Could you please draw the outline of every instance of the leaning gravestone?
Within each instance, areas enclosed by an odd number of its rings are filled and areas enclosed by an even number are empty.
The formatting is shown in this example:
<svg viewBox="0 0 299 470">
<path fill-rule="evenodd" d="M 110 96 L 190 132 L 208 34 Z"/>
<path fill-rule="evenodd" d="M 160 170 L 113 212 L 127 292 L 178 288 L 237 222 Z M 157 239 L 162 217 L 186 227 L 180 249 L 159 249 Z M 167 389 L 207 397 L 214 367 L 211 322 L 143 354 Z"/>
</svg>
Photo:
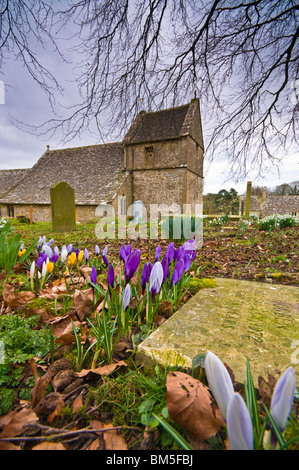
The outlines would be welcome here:
<svg viewBox="0 0 299 470">
<path fill-rule="evenodd" d="M 76 220 L 75 205 L 74 190 L 65 182 L 59 182 L 50 188 L 51 203 L 52 219 L 53 230 L 59 232 L 67 232 L 71 231 L 76 230 Z"/>
</svg>

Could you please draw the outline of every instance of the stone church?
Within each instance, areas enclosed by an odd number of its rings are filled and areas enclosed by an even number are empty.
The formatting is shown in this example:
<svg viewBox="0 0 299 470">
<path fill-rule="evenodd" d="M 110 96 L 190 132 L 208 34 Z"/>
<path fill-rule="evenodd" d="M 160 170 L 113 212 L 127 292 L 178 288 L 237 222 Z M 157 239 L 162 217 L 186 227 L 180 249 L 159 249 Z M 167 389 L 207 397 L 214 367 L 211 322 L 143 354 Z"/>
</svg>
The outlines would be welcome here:
<svg viewBox="0 0 299 470">
<path fill-rule="evenodd" d="M 19 170 L 0 170 L 0 209 L 2 217 L 33 216 L 33 221 L 51 221 L 50 188 L 58 182 L 66 182 L 74 189 L 77 221 L 83 223 L 94 219 L 97 206 L 101 204 L 112 204 L 117 216 L 119 206 L 123 216 L 128 207 L 136 201 L 141 201 L 148 212 L 150 204 L 179 204 L 183 213 L 183 204 L 190 204 L 192 213 L 196 204 L 202 204 L 204 148 L 199 100 L 195 97 L 189 104 L 154 112 L 141 111 L 136 117 L 122 142 L 56 150 L 52 150 L 48 147 L 46 151 L 31 169 Z"/>
</svg>

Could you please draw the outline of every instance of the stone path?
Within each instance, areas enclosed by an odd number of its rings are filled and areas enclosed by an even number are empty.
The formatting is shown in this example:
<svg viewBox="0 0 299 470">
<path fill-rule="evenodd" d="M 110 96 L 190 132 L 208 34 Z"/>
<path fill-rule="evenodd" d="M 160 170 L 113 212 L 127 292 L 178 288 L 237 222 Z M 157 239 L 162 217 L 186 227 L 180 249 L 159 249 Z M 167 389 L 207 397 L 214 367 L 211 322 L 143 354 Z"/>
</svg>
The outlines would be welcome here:
<svg viewBox="0 0 299 470">
<path fill-rule="evenodd" d="M 136 358 L 137 362 L 146 365 L 151 366 L 156 362 L 163 365 L 180 365 L 188 368 L 192 366 L 192 358 L 199 354 L 204 354 L 209 350 L 217 354 L 220 359 L 231 367 L 238 381 L 243 382 L 246 376 L 246 358 L 249 358 L 255 384 L 259 375 L 267 379 L 268 373 L 275 373 L 276 369 L 283 372 L 288 366 L 293 365 L 299 384 L 299 288 L 296 287 L 218 278 L 216 289 L 204 289 L 198 292 L 195 296 L 143 342 L 138 347 Z"/>
</svg>

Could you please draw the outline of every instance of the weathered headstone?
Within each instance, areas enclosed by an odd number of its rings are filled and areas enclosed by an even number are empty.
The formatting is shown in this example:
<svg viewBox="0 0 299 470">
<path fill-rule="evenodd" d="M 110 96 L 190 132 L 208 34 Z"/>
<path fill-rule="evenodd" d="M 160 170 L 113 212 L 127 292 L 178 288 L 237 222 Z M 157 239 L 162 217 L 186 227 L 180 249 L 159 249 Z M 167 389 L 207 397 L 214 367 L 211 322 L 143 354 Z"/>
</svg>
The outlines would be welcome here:
<svg viewBox="0 0 299 470">
<path fill-rule="evenodd" d="M 257 384 L 259 374 L 267 379 L 268 374 L 276 374 L 277 369 L 282 372 L 292 365 L 299 380 L 299 288 L 295 286 L 274 285 L 265 283 L 216 278 L 216 288 L 205 288 L 200 291 L 138 346 L 136 357 L 136 363 L 152 367 L 157 363 L 167 366 L 179 366 L 192 369 L 192 359 L 199 354 L 205 354 L 209 350 L 213 352 L 233 370 L 236 380 L 243 383 L 246 376 L 246 359 L 249 359 L 254 381 Z"/>
<path fill-rule="evenodd" d="M 250 214 L 251 198 L 252 182 L 250 181 L 248 182 L 247 183 L 246 199 L 245 214 L 245 219 L 248 220 L 249 220 Z"/>
<path fill-rule="evenodd" d="M 61 182 L 56 184 L 50 188 L 51 204 L 52 220 L 53 230 L 59 232 L 67 232 L 71 231 L 76 230 L 76 218 L 75 205 L 74 190 L 65 182 Z"/>
</svg>

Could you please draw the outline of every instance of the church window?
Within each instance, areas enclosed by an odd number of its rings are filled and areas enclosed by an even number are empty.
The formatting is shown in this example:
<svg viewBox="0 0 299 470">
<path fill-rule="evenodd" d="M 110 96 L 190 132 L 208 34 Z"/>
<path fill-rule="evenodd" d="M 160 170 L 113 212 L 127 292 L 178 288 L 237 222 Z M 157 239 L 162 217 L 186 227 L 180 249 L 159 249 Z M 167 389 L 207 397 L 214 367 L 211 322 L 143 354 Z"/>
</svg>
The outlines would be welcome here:
<svg viewBox="0 0 299 470">
<path fill-rule="evenodd" d="M 148 157 L 153 157 L 154 151 L 153 147 L 151 146 L 147 147 L 145 147 L 145 156 Z"/>
</svg>

